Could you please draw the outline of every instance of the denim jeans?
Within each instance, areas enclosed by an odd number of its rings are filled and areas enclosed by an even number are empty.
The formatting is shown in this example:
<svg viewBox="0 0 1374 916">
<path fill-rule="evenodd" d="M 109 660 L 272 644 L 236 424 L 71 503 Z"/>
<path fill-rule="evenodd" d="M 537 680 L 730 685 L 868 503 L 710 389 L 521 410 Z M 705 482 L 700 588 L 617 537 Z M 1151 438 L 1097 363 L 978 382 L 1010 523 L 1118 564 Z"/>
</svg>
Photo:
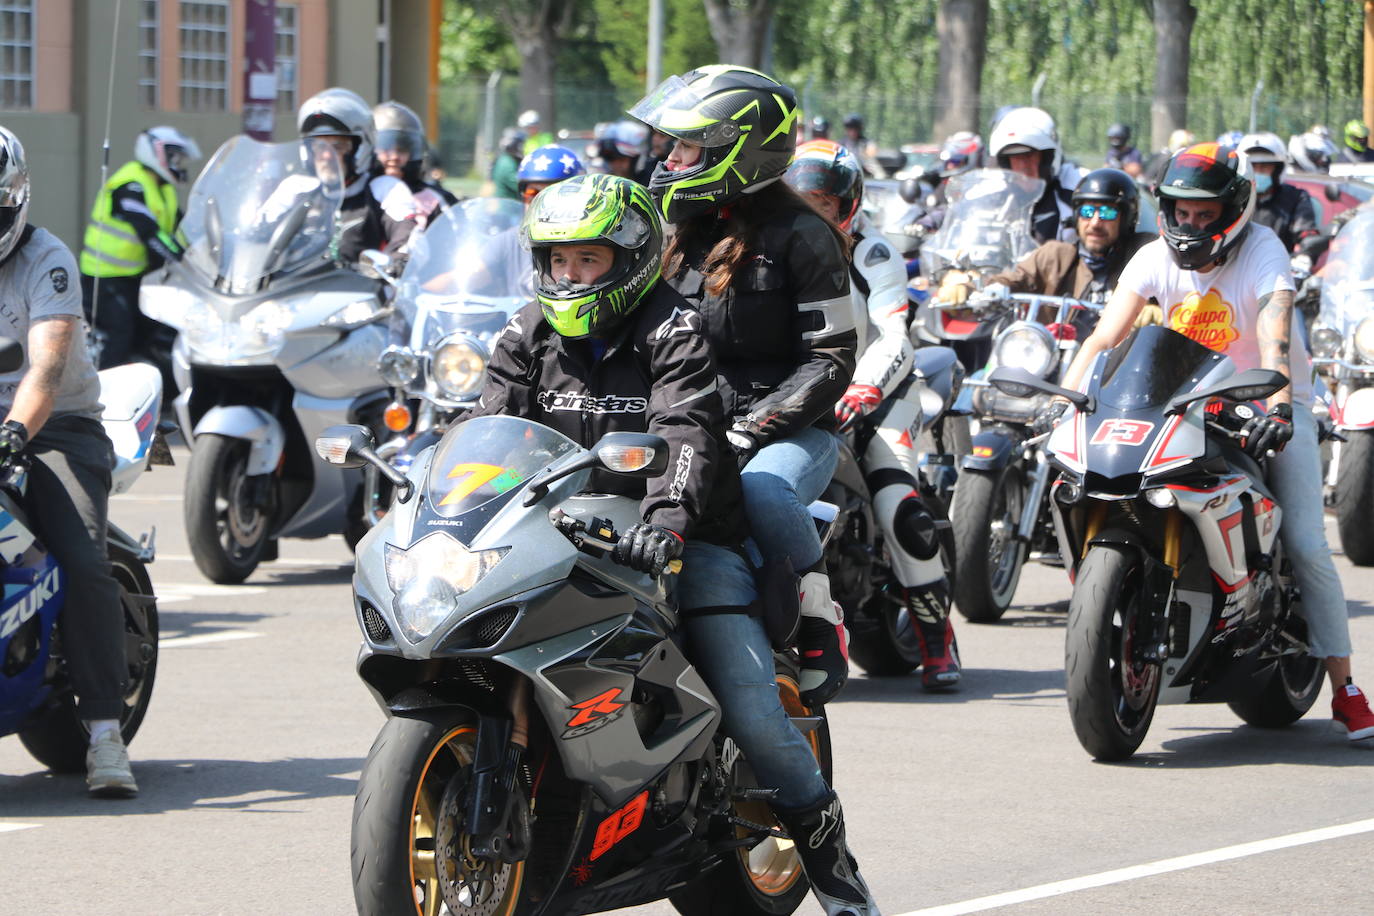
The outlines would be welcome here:
<svg viewBox="0 0 1374 916">
<path fill-rule="evenodd" d="M 1334 566 L 1325 533 L 1322 495 L 1323 481 L 1315 421 L 1310 407 L 1294 403 L 1293 437 L 1284 449 L 1269 461 L 1267 479 L 1281 510 L 1280 538 L 1291 563 L 1302 596 L 1301 611 L 1308 624 L 1310 652 L 1314 657 L 1343 657 L 1351 654 L 1347 607 L 1338 573 Z"/>
<path fill-rule="evenodd" d="M 776 804 L 789 809 L 802 809 L 818 802 L 830 792 L 809 745 L 789 719 L 779 700 L 770 644 L 760 620 L 743 612 L 692 614 L 692 610 L 747 607 L 757 596 L 753 571 L 739 554 L 719 545 L 688 540 L 683 550 L 683 567 L 675 585 L 677 601 L 683 616 L 688 656 L 720 704 L 723 731 L 734 740 L 749 761 L 760 786 L 779 789 Z"/>
<path fill-rule="evenodd" d="M 764 446 L 743 469 L 741 478 L 746 514 L 754 541 L 765 558 L 788 556 L 799 574 L 816 565 L 822 557 L 821 542 L 808 508 L 822 493 L 831 479 L 838 459 L 838 439 L 828 431 L 810 427 Z"/>
</svg>

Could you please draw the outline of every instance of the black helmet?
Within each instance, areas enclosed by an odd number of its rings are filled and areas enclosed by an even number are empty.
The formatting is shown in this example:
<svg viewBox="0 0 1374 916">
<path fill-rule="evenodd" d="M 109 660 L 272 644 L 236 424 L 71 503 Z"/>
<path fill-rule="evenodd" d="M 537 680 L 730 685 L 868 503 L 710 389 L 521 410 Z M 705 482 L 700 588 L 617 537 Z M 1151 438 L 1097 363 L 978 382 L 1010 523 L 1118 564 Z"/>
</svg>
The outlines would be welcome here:
<svg viewBox="0 0 1374 916">
<path fill-rule="evenodd" d="M 668 79 L 632 108 L 630 115 L 655 130 L 703 148 L 696 162 L 687 168 L 670 172 L 665 161 L 658 164 L 648 184 L 666 221 L 675 223 L 726 204 L 745 192 L 778 179 L 787 168 L 796 146 L 796 126 L 802 115 L 793 91 L 759 71 L 731 65 L 711 65 Z"/>
<path fill-rule="evenodd" d="M 857 129 L 861 135 L 865 125 L 863 117 L 857 113 L 851 113 L 846 115 L 843 121 L 843 127 L 846 129 Z"/>
<path fill-rule="evenodd" d="M 817 139 L 828 139 L 830 127 L 830 122 L 824 116 L 816 115 L 811 122 L 811 130 L 812 138 Z"/>
<path fill-rule="evenodd" d="M 1202 143 L 1183 148 L 1173 155 L 1156 191 L 1159 202 L 1162 234 L 1179 265 L 1188 270 L 1197 270 L 1220 258 L 1240 241 L 1246 230 L 1255 206 L 1253 172 L 1247 159 L 1231 148 L 1212 143 Z M 1175 217 L 1177 200 L 1213 200 L 1222 204 L 1222 215 L 1209 226 L 1183 228 Z"/>
<path fill-rule="evenodd" d="M 1120 238 L 1124 238 L 1134 230 L 1139 212 L 1138 189 L 1134 180 L 1126 172 L 1112 168 L 1102 168 L 1089 173 L 1080 180 L 1072 195 L 1072 202 L 1075 212 L 1081 203 L 1105 203 L 1116 207 L 1119 212 Z"/>
<path fill-rule="evenodd" d="M 1106 136 L 1111 146 L 1115 148 L 1123 147 L 1130 142 L 1131 134 L 1130 128 L 1127 125 L 1120 123 L 1114 123 L 1107 129 Z"/>
</svg>

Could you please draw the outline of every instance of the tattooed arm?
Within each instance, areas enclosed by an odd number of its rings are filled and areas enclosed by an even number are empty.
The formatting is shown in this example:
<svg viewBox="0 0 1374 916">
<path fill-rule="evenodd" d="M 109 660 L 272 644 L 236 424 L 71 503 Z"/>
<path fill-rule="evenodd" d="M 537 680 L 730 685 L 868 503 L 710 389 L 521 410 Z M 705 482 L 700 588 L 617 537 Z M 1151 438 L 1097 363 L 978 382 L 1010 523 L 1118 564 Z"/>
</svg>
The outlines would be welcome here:
<svg viewBox="0 0 1374 916">
<path fill-rule="evenodd" d="M 1257 325 L 1257 334 L 1262 368 L 1277 370 L 1288 378 L 1290 367 L 1290 340 L 1294 295 L 1291 290 L 1279 289 L 1260 298 Z M 1271 409 L 1279 403 L 1291 403 L 1292 388 L 1291 383 L 1270 397 L 1268 405 Z"/>
<path fill-rule="evenodd" d="M 16 390 L 13 405 L 6 419 L 17 420 L 25 426 L 30 438 L 35 436 L 48 419 L 64 375 L 73 338 L 79 334 L 79 321 L 76 317 L 56 316 L 34 321 L 29 330 L 27 342 L 29 365 Z"/>
</svg>

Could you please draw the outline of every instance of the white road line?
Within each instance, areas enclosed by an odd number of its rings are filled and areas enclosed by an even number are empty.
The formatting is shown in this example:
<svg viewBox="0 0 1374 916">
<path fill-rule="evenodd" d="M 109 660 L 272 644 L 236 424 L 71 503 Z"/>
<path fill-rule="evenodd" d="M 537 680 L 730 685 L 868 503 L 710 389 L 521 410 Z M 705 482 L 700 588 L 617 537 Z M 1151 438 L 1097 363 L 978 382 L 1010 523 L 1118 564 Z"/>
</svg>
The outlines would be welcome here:
<svg viewBox="0 0 1374 916">
<path fill-rule="evenodd" d="M 112 501 L 119 501 L 142 502 L 148 501 L 163 502 L 179 502 L 183 501 L 183 496 L 179 494 L 149 494 L 145 495 L 124 493 L 126 494 L 115 494 L 108 497 Z"/>
<path fill-rule="evenodd" d="M 184 637 L 176 637 L 159 640 L 159 649 L 190 647 L 221 642 L 235 641 L 258 637 L 263 635 L 254 631 L 232 630 Z"/>
<path fill-rule="evenodd" d="M 230 586 L 207 583 L 176 583 L 154 582 L 154 589 L 160 606 L 190 601 L 194 598 L 217 597 L 240 597 L 266 592 L 267 588 L 259 586 Z"/>
<path fill-rule="evenodd" d="M 299 558 L 286 558 L 265 562 L 260 568 L 269 572 L 273 566 L 283 566 L 313 568 L 343 567 L 352 565 L 352 559 L 336 559 L 324 558 L 315 560 Z M 190 555 L 168 554 L 158 553 L 156 561 L 194 562 L 194 557 Z M 245 586 L 218 586 L 228 591 L 241 591 Z"/>
<path fill-rule="evenodd" d="M 3 823 L 0 823 L 0 833 L 10 832 L 41 827 L 43 825 L 37 824 Z"/>
<path fill-rule="evenodd" d="M 1100 873 L 973 899 L 964 902 L 942 905 L 904 913 L 898 916 L 959 916 L 1109 885 L 1217 863 L 1265 853 L 1374 831 L 1374 818 L 1348 824 L 1306 831 Z"/>
</svg>

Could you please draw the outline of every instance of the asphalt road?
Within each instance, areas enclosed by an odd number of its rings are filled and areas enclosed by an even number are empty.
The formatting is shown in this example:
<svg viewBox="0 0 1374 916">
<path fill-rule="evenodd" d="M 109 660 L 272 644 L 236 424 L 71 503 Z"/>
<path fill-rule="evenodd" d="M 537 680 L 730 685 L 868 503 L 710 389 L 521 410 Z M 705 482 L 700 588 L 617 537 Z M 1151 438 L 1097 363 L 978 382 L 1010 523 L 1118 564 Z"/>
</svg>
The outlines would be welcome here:
<svg viewBox="0 0 1374 916">
<path fill-rule="evenodd" d="M 1024 576 L 1015 607 L 999 625 L 960 625 L 959 642 L 967 668 L 961 691 L 941 696 L 922 694 L 916 678 L 868 679 L 857 673 L 830 711 L 837 775 L 853 847 L 885 914 L 1078 914 L 1117 913 L 1302 914 L 1369 912 L 1369 864 L 1374 854 L 1374 754 L 1354 750 L 1330 731 L 1327 692 L 1307 719 L 1287 730 L 1266 733 L 1243 725 L 1225 706 L 1161 707 L 1141 752 L 1127 764 L 1092 763 L 1074 739 L 1065 704 L 1061 659 L 1069 584 L 1061 570 L 1032 566 Z M 157 469 L 111 506 L 115 521 L 135 532 L 157 525 L 159 555 L 152 571 L 162 610 L 163 644 L 153 705 L 132 749 L 141 796 L 128 802 L 88 800 L 80 777 L 48 775 L 13 738 L 0 740 L 0 857 L 5 914 L 345 914 L 353 912 L 348 862 L 350 809 L 356 776 L 383 717 L 352 671 L 358 637 L 349 599 L 350 554 L 340 539 L 282 542 L 282 560 L 265 566 L 242 587 L 207 584 L 187 555 L 179 499 L 186 452 L 178 450 L 179 467 Z M 1374 688 L 1374 574 L 1337 558 L 1351 606 L 1357 676 Z M 663 915 L 673 911 L 663 903 L 626 912 Z"/>
</svg>

